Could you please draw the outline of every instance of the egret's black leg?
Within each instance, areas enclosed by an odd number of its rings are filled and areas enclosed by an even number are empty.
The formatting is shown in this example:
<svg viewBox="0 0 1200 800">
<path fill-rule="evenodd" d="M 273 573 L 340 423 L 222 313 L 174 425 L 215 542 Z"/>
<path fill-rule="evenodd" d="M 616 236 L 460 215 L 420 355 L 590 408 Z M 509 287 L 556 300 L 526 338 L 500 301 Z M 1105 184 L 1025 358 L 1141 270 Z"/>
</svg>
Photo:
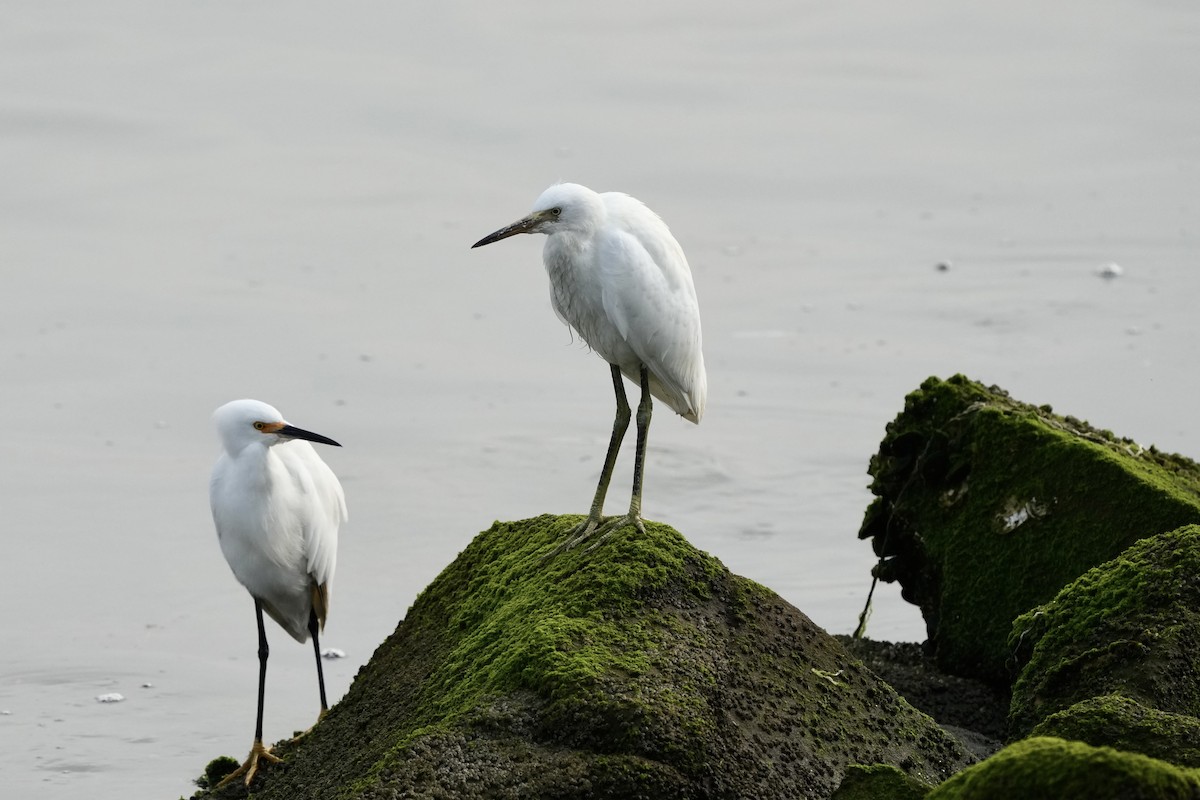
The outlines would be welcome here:
<svg viewBox="0 0 1200 800">
<path fill-rule="evenodd" d="M 263 720 L 267 663 L 269 655 L 269 646 L 266 636 L 261 602 L 256 598 L 255 603 L 258 637 L 259 680 L 258 685 L 255 741 L 261 744 L 263 733 Z"/>
<path fill-rule="evenodd" d="M 572 537 L 559 549 L 570 549 L 590 536 L 601 524 L 603 506 L 623 438 L 627 430 L 631 417 L 631 411 L 624 388 L 622 373 L 618 365 L 610 364 L 611 369 L 616 405 L 613 429 L 608 449 L 595 496 L 586 520 L 572 532 Z"/>
<path fill-rule="evenodd" d="M 652 412 L 652 399 L 649 387 L 649 374 L 646 365 L 641 365 L 639 372 L 639 380 L 641 392 L 636 418 L 637 422 L 637 439 L 632 494 L 628 513 L 624 516 L 609 518 L 593 532 L 598 535 L 596 540 L 588 549 L 595 549 L 615 531 L 627 525 L 633 525 L 640 533 L 646 533 L 641 516 L 641 510 L 643 475 L 648 433 Z"/>
<path fill-rule="evenodd" d="M 255 739 L 250 753 L 246 761 L 236 770 L 229 774 L 218 784 L 218 789 L 245 774 L 244 784 L 249 787 L 257 771 L 260 759 L 279 764 L 282 760 L 271 753 L 269 749 L 262 743 L 266 671 L 269 649 L 265 631 L 261 601 L 255 598 L 255 607 L 258 635 L 259 680 L 258 685 Z"/>
<path fill-rule="evenodd" d="M 649 387 L 647 366 L 642 365 L 640 371 L 640 381 L 641 395 L 636 418 L 637 424 L 637 437 L 632 494 L 628 517 L 637 527 L 644 532 L 641 515 L 643 476 L 648 434 L 652 413 L 652 399 Z"/>
<path fill-rule="evenodd" d="M 631 412 L 624 387 L 623 377 L 619 367 L 614 364 L 610 366 L 612 376 L 616 406 L 613 429 L 597 489 L 589 514 L 589 521 L 593 529 L 600 521 L 604 502 L 621 445 L 631 419 Z"/>
<path fill-rule="evenodd" d="M 323 673 L 323 667 L 319 642 L 319 631 L 320 625 L 315 611 L 310 611 L 308 630 L 312 638 L 318 679 L 321 708 L 321 716 L 323 717 L 328 708 Z"/>
<path fill-rule="evenodd" d="M 321 707 L 317 720 L 318 724 L 327 713 L 328 709 L 323 673 L 323 665 L 319 641 L 320 624 L 315 608 L 310 613 L 307 629 L 312 639 L 317 672 Z M 296 742 L 311 731 L 312 727 L 293 736 L 292 742 Z"/>
</svg>

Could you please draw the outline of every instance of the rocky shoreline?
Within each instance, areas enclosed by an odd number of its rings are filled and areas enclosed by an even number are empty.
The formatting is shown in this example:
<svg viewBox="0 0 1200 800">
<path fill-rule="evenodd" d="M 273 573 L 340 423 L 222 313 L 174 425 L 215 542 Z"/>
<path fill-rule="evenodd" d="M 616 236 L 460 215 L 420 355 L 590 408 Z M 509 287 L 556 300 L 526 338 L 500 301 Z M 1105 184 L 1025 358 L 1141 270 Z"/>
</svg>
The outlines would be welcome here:
<svg viewBox="0 0 1200 800">
<path fill-rule="evenodd" d="M 939 669 L 934 659 L 926 653 L 923 645 L 916 643 L 894 643 L 840 635 L 835 637 L 868 668 L 891 686 L 913 707 L 931 717 L 975 756 L 980 759 L 990 756 L 1001 748 L 1006 737 L 1006 722 L 1010 699 L 1008 693 L 994 688 L 979 680 L 946 674 Z"/>
<path fill-rule="evenodd" d="M 1200 798 L 1200 673 L 1195 664 L 1200 619 L 1200 466 L 1011 398 L 1001 390 L 957 377 L 928 380 L 910 396 L 870 464 L 875 496 L 860 533 L 880 555 L 879 578 L 900 581 L 905 597 L 921 606 L 930 635 L 924 646 L 831 636 L 767 588 L 735 575 L 666 525 L 648 523 L 646 535 L 621 530 L 593 551 L 553 552 L 577 517 L 547 517 L 497 524 L 481 534 L 423 593 L 323 722 L 301 740 L 276 745 L 285 762 L 262 771 L 251 789 L 260 798 L 838 798 Z M 196 797 L 241 797 L 247 789 L 234 785 Z M 208 779 L 215 782 L 225 765 L 214 761 Z"/>
</svg>

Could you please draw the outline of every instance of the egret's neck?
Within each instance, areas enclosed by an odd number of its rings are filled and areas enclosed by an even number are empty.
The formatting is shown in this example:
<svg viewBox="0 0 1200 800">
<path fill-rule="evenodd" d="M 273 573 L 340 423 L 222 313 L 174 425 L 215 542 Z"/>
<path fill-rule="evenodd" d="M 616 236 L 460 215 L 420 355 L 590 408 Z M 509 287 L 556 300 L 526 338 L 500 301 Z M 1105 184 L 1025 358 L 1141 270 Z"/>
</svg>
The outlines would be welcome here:
<svg viewBox="0 0 1200 800">
<path fill-rule="evenodd" d="M 590 263 L 591 237 L 577 231 L 566 230 L 557 232 L 548 237 L 543 250 L 544 263 L 553 280 L 555 276 L 569 273 L 583 268 L 585 264 Z"/>
<path fill-rule="evenodd" d="M 265 440 L 253 440 L 244 444 L 238 451 L 228 453 L 229 461 L 235 465 L 239 481 L 248 484 L 260 484 L 269 482 L 271 470 L 267 467 L 274 459 L 271 446 Z"/>
</svg>

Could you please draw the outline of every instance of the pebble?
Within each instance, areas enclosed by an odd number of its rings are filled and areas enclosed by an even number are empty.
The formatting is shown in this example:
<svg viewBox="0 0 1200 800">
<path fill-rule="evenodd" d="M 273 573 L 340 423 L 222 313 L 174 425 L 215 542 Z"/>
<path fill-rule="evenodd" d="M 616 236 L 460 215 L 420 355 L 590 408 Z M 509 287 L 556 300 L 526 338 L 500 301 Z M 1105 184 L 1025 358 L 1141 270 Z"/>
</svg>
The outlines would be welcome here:
<svg viewBox="0 0 1200 800">
<path fill-rule="evenodd" d="M 115 692 L 102 694 L 97 696 L 96 700 L 101 703 L 115 703 L 122 702 L 126 699 L 122 694 Z"/>
<path fill-rule="evenodd" d="M 343 658 L 347 655 L 343 650 L 331 647 L 329 648 L 324 648 L 321 652 L 321 656 L 326 659 L 338 659 Z"/>
</svg>

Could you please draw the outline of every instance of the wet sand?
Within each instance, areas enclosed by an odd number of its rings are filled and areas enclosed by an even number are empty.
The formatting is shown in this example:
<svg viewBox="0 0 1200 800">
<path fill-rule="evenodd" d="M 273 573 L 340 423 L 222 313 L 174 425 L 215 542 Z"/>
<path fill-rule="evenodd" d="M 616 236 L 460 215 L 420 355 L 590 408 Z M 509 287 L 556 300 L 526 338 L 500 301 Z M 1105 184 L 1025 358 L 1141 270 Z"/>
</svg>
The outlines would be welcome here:
<svg viewBox="0 0 1200 800">
<path fill-rule="evenodd" d="M 608 371 L 552 316 L 538 240 L 525 237 L 472 253 L 471 242 L 522 215 L 544 187 L 559 178 L 635 194 L 663 215 L 689 255 L 700 297 L 711 395 L 699 428 L 659 412 L 650 439 L 645 508 L 740 573 L 770 586 L 835 634 L 851 631 L 868 584 L 871 550 L 854 536 L 868 500 L 866 464 L 906 394 L 928 375 L 961 372 L 1160 448 L 1196 456 L 1198 243 L 1200 12 L 1183 3 L 1015 3 L 984 10 L 951 4 L 611 4 L 582 8 L 518 2 L 503 9 L 449 2 L 423 10 L 372 2 L 354 7 L 185 7 L 135 2 L 26 7 L 0 30 L 0 247 L 5 285 L 0 301 L 0 405 L 5 427 L 0 483 L 6 542 L 0 687 L 0 781 L 14 797 L 178 797 L 214 754 L 244 755 L 252 735 L 256 661 L 252 604 L 222 561 L 207 509 L 206 478 L 218 450 L 208 416 L 222 401 L 251 395 L 346 446 L 325 456 L 344 481 L 350 507 L 324 643 L 348 654 L 325 667 L 336 698 L 423 587 L 491 520 L 587 510 L 612 420 Z M 312 723 L 318 706 L 310 652 L 273 629 L 265 734 L 274 740 Z M 924 634 L 918 613 L 885 586 L 868 632 L 875 639 L 916 641 Z M 609 501 L 622 507 L 631 463 L 622 459 Z M 1096 271 L 1113 262 L 1124 274 L 1105 280 Z"/>
</svg>

